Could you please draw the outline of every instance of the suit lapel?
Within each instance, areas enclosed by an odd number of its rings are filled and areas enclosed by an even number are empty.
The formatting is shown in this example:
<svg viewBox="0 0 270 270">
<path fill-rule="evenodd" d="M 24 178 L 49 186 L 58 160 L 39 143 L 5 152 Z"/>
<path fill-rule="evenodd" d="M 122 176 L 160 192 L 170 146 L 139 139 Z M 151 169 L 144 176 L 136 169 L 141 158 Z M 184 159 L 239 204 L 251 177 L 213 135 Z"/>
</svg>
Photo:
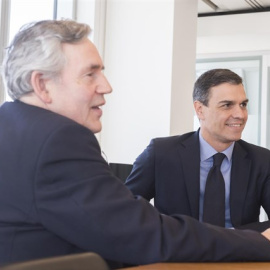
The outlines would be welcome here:
<svg viewBox="0 0 270 270">
<path fill-rule="evenodd" d="M 193 218 L 199 219 L 199 205 L 200 183 L 200 152 L 199 139 L 198 135 L 199 133 L 198 131 L 193 134 L 178 144 L 178 152 L 183 166 L 183 170 L 184 180 L 186 185 L 188 198 L 189 199 L 191 214 Z"/>
<path fill-rule="evenodd" d="M 230 189 L 230 207 L 231 221 L 234 227 L 235 226 L 241 225 L 242 211 L 248 186 L 250 171 L 251 164 L 251 160 L 247 157 L 247 153 L 241 146 L 237 141 L 235 143 L 232 160 L 231 178 Z"/>
</svg>

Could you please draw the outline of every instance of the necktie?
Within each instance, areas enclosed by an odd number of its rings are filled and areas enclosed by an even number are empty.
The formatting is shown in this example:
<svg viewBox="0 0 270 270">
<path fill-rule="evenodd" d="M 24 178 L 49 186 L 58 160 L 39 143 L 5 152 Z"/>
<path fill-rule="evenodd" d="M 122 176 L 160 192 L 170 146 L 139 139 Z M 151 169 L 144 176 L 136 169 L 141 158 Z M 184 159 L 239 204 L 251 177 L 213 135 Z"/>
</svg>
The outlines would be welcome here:
<svg viewBox="0 0 270 270">
<path fill-rule="evenodd" d="M 203 221 L 215 225 L 225 227 L 225 186 L 224 179 L 220 170 L 221 164 L 225 156 L 226 155 L 222 153 L 218 153 L 213 156 L 214 163 L 213 161 L 213 166 L 210 170 L 208 174 L 206 184 L 204 196 L 203 219 Z"/>
</svg>

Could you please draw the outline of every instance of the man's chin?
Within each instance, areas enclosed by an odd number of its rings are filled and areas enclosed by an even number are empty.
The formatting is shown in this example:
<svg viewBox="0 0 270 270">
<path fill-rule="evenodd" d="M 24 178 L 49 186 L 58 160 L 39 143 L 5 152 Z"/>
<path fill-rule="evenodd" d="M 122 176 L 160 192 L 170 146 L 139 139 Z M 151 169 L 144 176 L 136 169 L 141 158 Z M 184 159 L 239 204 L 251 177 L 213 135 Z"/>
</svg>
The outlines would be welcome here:
<svg viewBox="0 0 270 270">
<path fill-rule="evenodd" d="M 86 127 L 91 130 L 94 134 L 98 133 L 102 130 L 102 126 L 100 122 L 99 124 L 93 125 L 88 126 L 90 127 Z"/>
<path fill-rule="evenodd" d="M 228 143 L 232 143 L 241 139 L 241 136 L 234 136 L 228 139 Z"/>
</svg>

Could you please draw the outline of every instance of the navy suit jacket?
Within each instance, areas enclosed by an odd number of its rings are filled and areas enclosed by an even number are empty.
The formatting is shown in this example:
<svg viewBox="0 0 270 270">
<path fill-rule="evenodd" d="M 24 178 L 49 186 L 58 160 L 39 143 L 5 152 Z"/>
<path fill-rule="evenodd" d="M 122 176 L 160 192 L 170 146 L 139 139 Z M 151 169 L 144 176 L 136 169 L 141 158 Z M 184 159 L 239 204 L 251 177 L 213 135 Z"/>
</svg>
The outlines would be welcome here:
<svg viewBox="0 0 270 270">
<path fill-rule="evenodd" d="M 4 103 L 0 108 L 0 265 L 15 262 L 81 252 L 93 251 L 105 258 L 112 267 L 120 267 L 124 264 L 144 264 L 167 261 L 270 261 L 270 242 L 257 232 L 251 231 L 230 230 L 200 223 L 191 217 L 180 215 L 172 217 L 161 214 L 142 197 L 134 197 L 121 181 L 115 177 L 108 165 L 102 157 L 99 145 L 94 134 L 86 128 L 69 119 L 44 109 L 18 102 Z"/>
<path fill-rule="evenodd" d="M 133 165 L 133 169 L 126 182 L 126 185 L 134 194 L 141 195 L 148 200 L 154 199 L 155 206 L 163 213 L 168 214 L 184 214 L 199 219 L 200 166 L 200 158 L 199 131 L 189 133 L 179 136 L 175 136 L 153 139 L 150 144 L 140 156 L 138 157 Z M 241 228 L 248 228 L 261 231 L 270 226 L 268 222 L 259 223 L 260 208 L 262 205 L 269 217 L 270 211 L 270 151 L 264 148 L 253 145 L 239 139 L 235 144 L 233 152 L 232 161 L 230 193 L 230 204 L 231 220 L 234 227 Z"/>
</svg>

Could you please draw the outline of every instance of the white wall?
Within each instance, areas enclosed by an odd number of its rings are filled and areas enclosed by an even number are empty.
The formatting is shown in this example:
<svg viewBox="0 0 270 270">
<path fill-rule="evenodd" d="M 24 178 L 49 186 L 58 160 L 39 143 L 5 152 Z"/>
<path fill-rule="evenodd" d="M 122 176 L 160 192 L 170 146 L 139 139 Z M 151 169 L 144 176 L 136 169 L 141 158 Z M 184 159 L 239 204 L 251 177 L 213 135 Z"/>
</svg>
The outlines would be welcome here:
<svg viewBox="0 0 270 270">
<path fill-rule="evenodd" d="M 174 9 L 174 24 L 173 43 L 172 66 L 172 76 L 171 99 L 170 122 L 170 131 L 169 135 L 176 135 L 185 133 L 191 131 L 193 126 L 192 119 L 193 112 L 192 97 L 192 93 L 195 77 L 196 48 L 197 26 L 197 13 L 198 1 L 176 1 Z"/>
<path fill-rule="evenodd" d="M 133 163 L 135 159 L 149 143 L 152 138 L 160 136 L 169 136 L 172 129 L 184 132 L 191 130 L 193 116 L 192 109 L 191 88 L 195 77 L 195 73 L 197 6 L 197 0 L 162 0 L 158 1 L 152 0 L 137 1 L 127 0 L 120 1 L 108 0 L 106 14 L 106 29 L 104 53 L 105 73 L 111 83 L 114 90 L 113 94 L 107 97 L 107 103 L 104 109 L 103 122 L 103 128 L 100 138 L 100 143 L 110 162 Z M 171 113 L 180 113 L 176 121 L 172 121 Z M 186 110 L 182 106 L 187 105 Z"/>
<path fill-rule="evenodd" d="M 92 30 L 93 34 L 94 35 L 95 11 L 96 5 L 95 0 L 77 0 L 76 13 L 78 14 L 75 14 L 76 20 L 89 24 Z M 62 0 L 62 1 L 66 2 L 66 0 Z M 79 17 L 78 15 L 79 13 Z"/>
</svg>

